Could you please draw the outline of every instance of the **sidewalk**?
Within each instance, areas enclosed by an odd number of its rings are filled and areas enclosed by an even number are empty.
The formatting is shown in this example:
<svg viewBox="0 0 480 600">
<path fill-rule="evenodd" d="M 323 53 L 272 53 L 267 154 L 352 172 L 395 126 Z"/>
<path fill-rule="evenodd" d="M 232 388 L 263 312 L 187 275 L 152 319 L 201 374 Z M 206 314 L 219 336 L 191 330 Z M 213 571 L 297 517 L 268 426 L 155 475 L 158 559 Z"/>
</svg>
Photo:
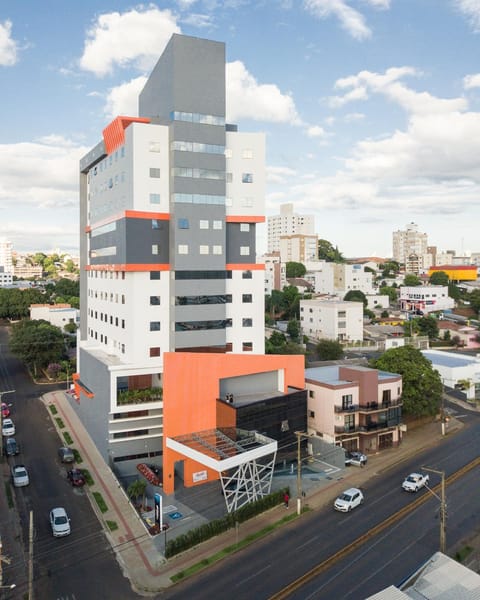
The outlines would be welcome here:
<svg viewBox="0 0 480 600">
<path fill-rule="evenodd" d="M 285 507 L 281 505 L 253 519 L 241 524 L 238 531 L 228 531 L 186 552 L 167 561 L 159 551 L 155 543 L 155 538 L 150 536 L 143 522 L 131 505 L 125 493 L 109 467 L 102 458 L 63 392 L 59 391 L 47 394 L 42 398 L 47 407 L 54 404 L 66 427 L 61 431 L 53 417 L 52 421 L 63 439 L 62 432 L 68 431 L 73 439 L 73 445 L 79 452 L 83 460 L 81 467 L 89 469 L 95 484 L 88 487 L 87 492 L 114 550 L 125 575 L 129 578 L 133 589 L 141 595 L 150 595 L 172 585 L 171 577 L 183 570 L 262 529 L 281 520 L 285 515 Z M 361 487 L 371 478 L 409 458 L 423 449 L 442 441 L 441 424 L 437 421 L 406 432 L 401 447 L 385 450 L 369 457 L 368 463 L 364 468 L 350 467 L 320 481 L 317 488 L 307 493 L 304 502 L 313 510 L 330 504 L 345 487 Z M 463 422 L 452 417 L 448 423 L 447 437 L 464 427 Z M 93 492 L 100 492 L 108 508 L 107 512 L 101 513 L 93 496 Z M 292 490 L 291 511 L 296 509 L 296 488 Z M 118 528 L 112 531 L 108 528 L 114 522 Z"/>
</svg>

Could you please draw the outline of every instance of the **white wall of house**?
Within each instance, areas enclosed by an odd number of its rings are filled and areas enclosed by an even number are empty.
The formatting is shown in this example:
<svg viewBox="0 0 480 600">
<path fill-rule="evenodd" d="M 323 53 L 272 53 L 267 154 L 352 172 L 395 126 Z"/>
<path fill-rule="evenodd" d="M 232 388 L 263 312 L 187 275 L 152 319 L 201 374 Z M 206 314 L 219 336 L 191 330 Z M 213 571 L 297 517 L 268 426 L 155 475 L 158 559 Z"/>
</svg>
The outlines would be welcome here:
<svg viewBox="0 0 480 600">
<path fill-rule="evenodd" d="M 409 311 L 417 309 L 425 313 L 450 309 L 455 306 L 455 302 L 448 294 L 448 286 L 431 285 L 429 286 L 401 286 L 399 298 L 401 309 L 405 311 Z"/>
<path fill-rule="evenodd" d="M 351 302 L 328 300 L 312 300 L 300 300 L 300 322 L 302 330 L 305 335 L 319 339 L 329 339 L 343 341 L 357 341 L 363 339 L 363 303 L 359 302 Z"/>
</svg>

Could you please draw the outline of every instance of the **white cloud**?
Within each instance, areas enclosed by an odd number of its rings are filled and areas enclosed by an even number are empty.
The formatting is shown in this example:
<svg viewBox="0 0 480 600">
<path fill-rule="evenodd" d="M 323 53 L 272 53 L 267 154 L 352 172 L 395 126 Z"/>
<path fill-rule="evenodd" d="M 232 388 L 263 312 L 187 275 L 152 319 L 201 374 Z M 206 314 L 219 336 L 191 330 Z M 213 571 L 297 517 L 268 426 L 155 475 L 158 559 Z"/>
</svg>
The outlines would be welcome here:
<svg viewBox="0 0 480 600">
<path fill-rule="evenodd" d="M 480 31 L 480 2 L 477 0 L 454 0 L 454 5 L 459 11 L 465 15 L 474 32 L 479 33 Z"/>
<path fill-rule="evenodd" d="M 371 31 L 366 24 L 364 16 L 345 2 L 345 0 L 304 0 L 305 9 L 314 16 L 321 19 L 325 19 L 332 16 L 338 19 L 342 28 L 346 30 L 352 37 L 358 40 L 362 40 L 371 37 Z"/>
<path fill-rule="evenodd" d="M 469 89 L 476 88 L 480 87 L 480 73 L 476 73 L 478 74 L 470 74 L 464 77 L 463 81 L 463 85 L 465 89 Z"/>
<path fill-rule="evenodd" d="M 345 115 L 344 120 L 344 121 L 348 123 L 350 122 L 354 122 L 362 120 L 366 117 L 363 113 L 354 112 L 356 113 L 349 113 Z"/>
<path fill-rule="evenodd" d="M 256 80 L 247 70 L 241 60 L 226 64 L 226 76 L 227 120 L 234 122 L 243 119 L 250 119 L 271 122 L 283 122 L 297 125 L 301 123 L 292 98 L 289 94 L 283 94 L 275 84 L 259 84 Z"/>
<path fill-rule="evenodd" d="M 325 130 L 320 126 L 312 126 L 307 129 L 307 136 L 313 138 L 323 138 L 327 135 Z"/>
<path fill-rule="evenodd" d="M 13 66 L 17 61 L 17 42 L 11 38 L 12 21 L 7 20 L 2 23 L 0 21 L 0 66 Z"/>
<path fill-rule="evenodd" d="M 385 9 L 389 9 L 390 7 L 390 0 L 367 0 L 368 4 L 369 4 L 375 8 Z"/>
<path fill-rule="evenodd" d="M 141 76 L 130 81 L 110 89 L 107 96 L 104 112 L 110 119 L 120 115 L 129 116 L 138 116 L 138 98 L 147 80 L 147 77 Z"/>
<path fill-rule="evenodd" d="M 181 19 L 182 24 L 183 24 L 199 28 L 206 28 L 212 27 L 214 22 L 212 16 L 203 14 L 195 13 L 191 13 Z"/>
<path fill-rule="evenodd" d="M 368 94 L 366 88 L 367 87 L 359 86 L 348 92 L 342 96 L 334 96 L 329 99 L 329 106 L 333 108 L 338 108 L 350 102 L 361 100 L 365 100 L 368 98 Z"/>
<path fill-rule="evenodd" d="M 297 174 L 294 169 L 287 167 L 279 167 L 267 166 L 267 182 L 272 183 L 282 184 L 291 181 L 294 176 L 295 178 Z"/>
<path fill-rule="evenodd" d="M 111 72 L 115 65 L 123 67 L 132 65 L 139 69 L 144 70 L 150 69 L 155 64 L 173 33 L 181 33 L 176 23 L 176 16 L 169 10 L 160 10 L 152 4 L 146 8 L 142 7 L 123 13 L 114 12 L 100 15 L 88 31 L 83 54 L 80 60 L 81 69 L 92 72 L 98 76 L 103 76 Z"/>
</svg>

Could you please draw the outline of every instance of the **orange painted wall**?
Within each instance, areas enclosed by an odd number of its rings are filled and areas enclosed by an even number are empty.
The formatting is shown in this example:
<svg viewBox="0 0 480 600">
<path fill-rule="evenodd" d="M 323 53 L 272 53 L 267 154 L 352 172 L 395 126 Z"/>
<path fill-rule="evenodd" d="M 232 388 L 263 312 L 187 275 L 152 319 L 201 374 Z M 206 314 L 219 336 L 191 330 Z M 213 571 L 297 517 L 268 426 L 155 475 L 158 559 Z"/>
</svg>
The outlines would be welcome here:
<svg viewBox="0 0 480 600">
<path fill-rule="evenodd" d="M 283 392 L 287 392 L 289 386 L 304 389 L 305 385 L 304 366 L 304 357 L 300 355 L 282 355 L 214 354 L 173 352 L 164 354 L 163 393 L 163 431 L 164 435 L 163 454 L 164 492 L 170 495 L 174 490 L 174 463 L 179 457 L 166 447 L 166 439 L 198 431 L 217 428 L 217 402 L 220 392 L 220 379 L 282 369 L 285 373 Z M 187 475 L 204 468 L 197 465 L 191 465 L 184 459 L 185 486 L 191 486 L 191 478 L 187 481 Z"/>
</svg>

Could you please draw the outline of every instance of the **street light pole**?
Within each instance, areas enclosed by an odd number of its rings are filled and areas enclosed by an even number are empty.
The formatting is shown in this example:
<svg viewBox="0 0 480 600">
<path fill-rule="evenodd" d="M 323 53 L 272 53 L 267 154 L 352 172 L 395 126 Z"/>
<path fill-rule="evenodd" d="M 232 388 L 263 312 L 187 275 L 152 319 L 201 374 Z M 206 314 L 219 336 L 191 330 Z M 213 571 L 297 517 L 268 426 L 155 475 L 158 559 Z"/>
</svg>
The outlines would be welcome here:
<svg viewBox="0 0 480 600">
<path fill-rule="evenodd" d="M 446 554 L 446 519 L 447 515 L 446 511 L 447 507 L 446 502 L 446 492 L 445 471 L 441 471 L 425 466 L 421 469 L 435 473 L 441 476 L 441 496 L 439 497 L 427 486 L 428 491 L 433 494 L 436 498 L 440 500 L 440 552 Z"/>
</svg>

